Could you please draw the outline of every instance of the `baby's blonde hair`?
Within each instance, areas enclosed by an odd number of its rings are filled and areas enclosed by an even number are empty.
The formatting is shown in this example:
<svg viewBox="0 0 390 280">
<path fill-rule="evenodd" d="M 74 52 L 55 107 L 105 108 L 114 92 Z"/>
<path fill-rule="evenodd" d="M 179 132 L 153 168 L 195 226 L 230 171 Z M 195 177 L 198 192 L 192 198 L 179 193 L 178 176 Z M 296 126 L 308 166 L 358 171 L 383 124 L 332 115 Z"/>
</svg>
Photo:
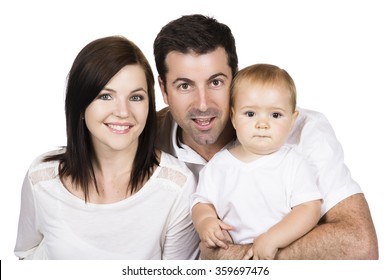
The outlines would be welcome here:
<svg viewBox="0 0 390 280">
<path fill-rule="evenodd" d="M 257 84 L 275 84 L 279 86 L 283 86 L 287 88 L 291 95 L 291 100 L 292 112 L 294 112 L 296 108 L 296 101 L 297 97 L 295 84 L 288 72 L 274 65 L 268 64 L 255 64 L 244 68 L 239 71 L 234 78 L 231 85 L 230 96 L 230 103 L 232 107 L 234 105 L 235 97 L 240 87 L 244 84 L 248 83 L 252 85 Z"/>
</svg>

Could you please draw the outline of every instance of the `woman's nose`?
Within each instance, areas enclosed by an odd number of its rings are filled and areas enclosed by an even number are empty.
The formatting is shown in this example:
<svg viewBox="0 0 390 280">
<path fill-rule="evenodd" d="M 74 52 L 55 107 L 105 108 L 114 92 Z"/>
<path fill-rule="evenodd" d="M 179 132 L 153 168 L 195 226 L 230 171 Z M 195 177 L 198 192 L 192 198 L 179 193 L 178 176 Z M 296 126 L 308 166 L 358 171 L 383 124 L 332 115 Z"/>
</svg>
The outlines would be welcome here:
<svg viewBox="0 0 390 280">
<path fill-rule="evenodd" d="M 120 118 L 127 118 L 129 115 L 129 111 L 127 102 L 119 100 L 118 99 L 114 113 L 114 115 Z"/>
</svg>

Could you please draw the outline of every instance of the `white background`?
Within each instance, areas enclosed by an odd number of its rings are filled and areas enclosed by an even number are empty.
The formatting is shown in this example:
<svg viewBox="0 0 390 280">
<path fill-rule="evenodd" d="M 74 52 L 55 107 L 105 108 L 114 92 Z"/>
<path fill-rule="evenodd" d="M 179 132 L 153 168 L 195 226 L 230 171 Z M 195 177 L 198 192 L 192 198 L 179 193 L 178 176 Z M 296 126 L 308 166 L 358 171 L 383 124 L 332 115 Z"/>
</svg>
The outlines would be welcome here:
<svg viewBox="0 0 390 280">
<path fill-rule="evenodd" d="M 381 262 L 390 260 L 390 251 L 388 221 L 389 187 L 389 127 L 390 57 L 390 19 L 386 1 L 373 0 L 361 1 L 247 1 L 207 0 L 124 1 L 117 0 L 95 1 L 26 1 L 2 1 L 0 5 L 0 75 L 1 87 L 0 118 L 2 124 L 0 164 L 0 213 L 1 217 L 0 258 L 10 264 L 17 266 L 13 252 L 15 242 L 20 203 L 20 189 L 26 171 L 31 161 L 39 154 L 66 144 L 64 109 L 64 93 L 66 76 L 77 53 L 90 41 L 107 35 L 123 35 L 136 43 L 143 51 L 155 70 L 152 48 L 154 38 L 164 24 L 185 14 L 200 13 L 215 16 L 219 21 L 229 25 L 236 39 L 240 68 L 259 62 L 275 64 L 287 70 L 295 80 L 298 91 L 298 106 L 320 111 L 327 116 L 344 148 L 346 162 L 354 178 L 361 186 L 369 203 L 379 240 Z M 158 109 L 164 106 L 159 88 L 155 87 Z"/>
</svg>

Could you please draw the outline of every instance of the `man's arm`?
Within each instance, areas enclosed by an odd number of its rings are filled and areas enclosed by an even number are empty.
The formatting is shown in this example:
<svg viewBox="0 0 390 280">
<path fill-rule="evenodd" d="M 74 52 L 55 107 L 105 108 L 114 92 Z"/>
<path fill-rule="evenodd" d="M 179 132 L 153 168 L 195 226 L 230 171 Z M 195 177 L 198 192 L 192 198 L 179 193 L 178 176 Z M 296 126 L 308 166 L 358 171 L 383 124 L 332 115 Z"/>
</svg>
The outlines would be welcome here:
<svg viewBox="0 0 390 280">
<path fill-rule="evenodd" d="M 205 243 L 201 242 L 199 246 L 200 250 L 200 259 L 203 260 L 238 260 L 243 259 L 246 253 L 252 246 L 252 244 L 241 245 L 235 244 L 229 244 L 229 245 L 228 249 L 218 248 L 219 247 L 213 248 L 211 248 L 207 247 Z"/>
<path fill-rule="evenodd" d="M 285 248 L 278 251 L 276 258 L 279 259 L 378 259 L 378 244 L 375 230 L 368 205 L 363 194 L 355 194 L 343 200 L 328 211 L 321 220 L 319 225 L 306 235 Z"/>
<path fill-rule="evenodd" d="M 278 251 L 275 259 L 378 259 L 378 244 L 375 230 L 368 205 L 363 194 L 355 194 L 343 200 L 328 211 L 321 220 L 320 224 L 307 234 L 285 248 Z M 242 258 L 251 245 L 237 245 L 231 244 L 227 250 L 221 249 L 211 249 L 200 246 L 202 259 L 242 259 Z"/>
</svg>

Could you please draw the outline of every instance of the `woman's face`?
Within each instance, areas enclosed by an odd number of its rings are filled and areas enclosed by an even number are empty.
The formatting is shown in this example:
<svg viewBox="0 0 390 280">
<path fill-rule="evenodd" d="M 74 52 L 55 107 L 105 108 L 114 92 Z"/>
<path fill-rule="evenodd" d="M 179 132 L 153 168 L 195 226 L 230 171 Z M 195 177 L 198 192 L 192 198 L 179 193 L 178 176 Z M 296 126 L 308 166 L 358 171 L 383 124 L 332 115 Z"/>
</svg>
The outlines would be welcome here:
<svg viewBox="0 0 390 280">
<path fill-rule="evenodd" d="M 128 65 L 124 67 L 115 75 L 111 79 L 93 101 L 87 107 L 85 113 L 85 122 L 90 134 L 95 152 L 106 151 L 123 151 L 136 150 L 138 146 L 138 139 L 145 126 L 148 114 L 148 106 L 149 104 L 147 83 L 144 71 L 140 65 Z"/>
</svg>

